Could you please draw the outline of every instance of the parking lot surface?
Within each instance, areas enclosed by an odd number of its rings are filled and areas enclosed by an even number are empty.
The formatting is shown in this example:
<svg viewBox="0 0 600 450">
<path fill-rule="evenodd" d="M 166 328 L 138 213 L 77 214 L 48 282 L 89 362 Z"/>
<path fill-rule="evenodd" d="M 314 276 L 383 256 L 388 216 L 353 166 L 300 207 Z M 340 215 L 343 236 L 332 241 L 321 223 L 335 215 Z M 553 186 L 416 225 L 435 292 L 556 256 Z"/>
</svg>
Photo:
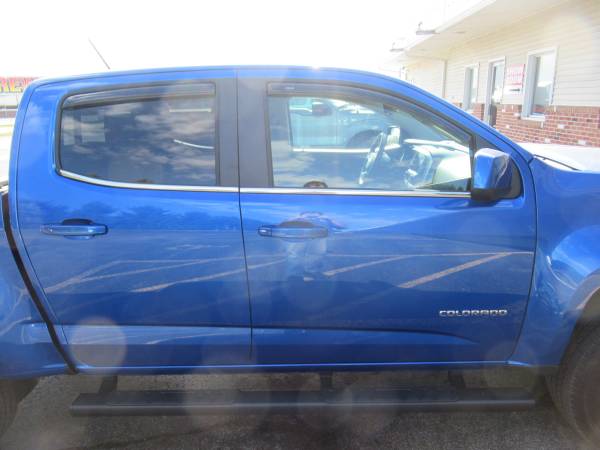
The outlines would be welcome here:
<svg viewBox="0 0 600 450">
<path fill-rule="evenodd" d="M 364 413 L 332 418 L 324 414 L 303 416 L 279 415 L 242 415 L 183 417 L 70 417 L 67 408 L 80 392 L 94 392 L 101 381 L 97 378 L 78 376 L 45 378 L 21 405 L 15 423 L 0 442 L 0 448 L 7 450 L 142 449 L 146 450 L 161 449 L 265 448 L 286 449 L 326 448 L 469 449 L 585 449 L 593 448 L 580 440 L 562 421 L 552 406 L 545 403 L 529 411 L 493 412 L 405 413 L 394 415 Z M 318 380 L 314 374 L 261 376 L 251 375 L 235 376 L 223 375 L 167 377 L 130 377 L 119 379 L 120 389 L 222 388 L 242 385 L 250 388 L 294 389 L 317 386 Z M 344 375 L 344 384 L 378 385 L 382 379 L 387 382 L 399 376 L 395 374 Z"/>
</svg>

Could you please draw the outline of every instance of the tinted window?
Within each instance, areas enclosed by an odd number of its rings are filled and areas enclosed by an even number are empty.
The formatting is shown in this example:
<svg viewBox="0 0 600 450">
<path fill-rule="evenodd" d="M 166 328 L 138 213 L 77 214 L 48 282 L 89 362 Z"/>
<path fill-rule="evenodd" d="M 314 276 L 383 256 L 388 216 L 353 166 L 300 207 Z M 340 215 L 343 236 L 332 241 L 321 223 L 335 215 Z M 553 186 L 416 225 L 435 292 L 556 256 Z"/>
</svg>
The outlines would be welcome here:
<svg viewBox="0 0 600 450">
<path fill-rule="evenodd" d="M 280 187 L 337 188 L 397 190 L 427 189 L 441 191 L 468 191 L 471 173 L 471 162 L 469 146 L 469 136 L 436 116 L 407 103 L 401 107 L 375 102 L 347 100 L 339 98 L 271 96 L 269 100 L 271 151 L 274 185 Z"/>
<path fill-rule="evenodd" d="M 208 186 L 217 184 L 216 169 L 216 149 L 214 97 L 164 97 L 153 99 L 69 108 L 63 110 L 61 126 L 60 159 L 61 168 L 67 171 L 93 178 L 110 181 L 147 184 Z"/>
</svg>

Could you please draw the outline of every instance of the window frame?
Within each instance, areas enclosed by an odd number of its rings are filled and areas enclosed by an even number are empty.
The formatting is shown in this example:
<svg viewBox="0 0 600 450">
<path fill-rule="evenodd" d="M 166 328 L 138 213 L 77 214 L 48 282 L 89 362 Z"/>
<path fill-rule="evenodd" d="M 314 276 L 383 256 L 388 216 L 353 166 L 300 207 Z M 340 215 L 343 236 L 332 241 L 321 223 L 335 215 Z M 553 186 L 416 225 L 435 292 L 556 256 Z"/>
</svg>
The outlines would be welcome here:
<svg viewBox="0 0 600 450">
<path fill-rule="evenodd" d="M 192 79 L 189 80 L 168 81 L 105 86 L 71 91 L 61 97 L 57 108 L 53 157 L 53 169 L 56 174 L 61 177 L 89 184 L 113 188 L 148 190 L 171 191 L 210 192 L 238 192 L 238 186 L 222 186 L 221 160 L 222 152 L 220 134 L 220 107 L 218 82 L 210 79 Z M 107 180 L 82 175 L 62 168 L 60 157 L 61 147 L 63 111 L 69 108 L 87 106 L 98 106 L 174 97 L 189 98 L 190 96 L 203 97 L 214 98 L 215 139 L 215 185 L 182 185 L 137 183 Z"/>
<path fill-rule="evenodd" d="M 366 88 L 335 84 L 312 83 L 302 80 L 297 82 L 291 81 L 267 81 L 264 99 L 264 117 L 267 158 L 268 186 L 259 188 L 240 187 L 240 192 L 245 193 L 313 194 L 365 196 L 429 197 L 464 198 L 471 198 L 471 182 L 466 192 L 425 190 L 414 189 L 410 190 L 357 189 L 349 188 L 322 188 L 278 187 L 274 186 L 274 178 L 270 129 L 269 100 L 271 96 L 285 97 L 304 96 L 311 96 L 325 98 L 339 98 L 345 100 L 361 102 L 367 101 L 380 102 L 389 106 L 401 108 L 407 104 L 422 112 L 433 116 L 442 123 L 453 127 L 467 135 L 469 143 L 471 180 L 473 175 L 474 155 L 477 150 L 477 137 L 472 131 L 460 124 L 408 98 L 371 90 Z"/>
<path fill-rule="evenodd" d="M 476 63 L 465 66 L 464 75 L 464 83 L 462 109 L 469 113 L 473 113 L 473 106 L 477 101 L 477 97 L 479 93 L 479 87 L 480 67 L 479 63 Z M 475 101 L 471 103 L 471 86 L 473 82 L 473 73 L 476 73 L 477 77 L 475 85 Z M 471 85 L 467 85 L 467 77 L 469 80 Z M 468 107 L 466 102 L 467 98 L 469 100 Z M 472 74 L 468 77 L 466 75 L 470 73 Z"/>
<path fill-rule="evenodd" d="M 550 93 L 548 106 L 552 105 L 554 98 L 554 93 L 556 77 L 556 72 L 558 60 L 558 47 L 549 47 L 528 52 L 526 56 L 526 63 L 521 118 L 529 120 L 540 121 L 545 121 L 545 114 L 533 114 L 533 101 L 535 94 L 535 89 L 534 85 L 538 66 L 538 62 L 534 63 L 537 57 L 544 55 L 554 55 L 554 63 L 552 75 L 552 83 Z"/>
</svg>

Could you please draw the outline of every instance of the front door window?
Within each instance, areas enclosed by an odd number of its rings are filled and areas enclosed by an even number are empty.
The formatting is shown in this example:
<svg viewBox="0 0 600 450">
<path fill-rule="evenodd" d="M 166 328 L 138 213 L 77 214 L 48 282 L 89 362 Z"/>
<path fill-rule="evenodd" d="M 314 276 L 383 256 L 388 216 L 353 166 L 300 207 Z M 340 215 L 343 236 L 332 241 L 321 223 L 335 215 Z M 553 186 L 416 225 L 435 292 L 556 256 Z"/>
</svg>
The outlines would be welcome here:
<svg viewBox="0 0 600 450">
<path fill-rule="evenodd" d="M 348 189 L 400 191 L 421 190 L 463 192 L 468 190 L 471 173 L 469 138 L 467 134 L 435 116 L 407 103 L 401 106 L 390 106 L 377 101 L 360 101 L 335 97 L 273 96 L 269 100 L 269 109 L 273 182 L 275 187 Z"/>
</svg>

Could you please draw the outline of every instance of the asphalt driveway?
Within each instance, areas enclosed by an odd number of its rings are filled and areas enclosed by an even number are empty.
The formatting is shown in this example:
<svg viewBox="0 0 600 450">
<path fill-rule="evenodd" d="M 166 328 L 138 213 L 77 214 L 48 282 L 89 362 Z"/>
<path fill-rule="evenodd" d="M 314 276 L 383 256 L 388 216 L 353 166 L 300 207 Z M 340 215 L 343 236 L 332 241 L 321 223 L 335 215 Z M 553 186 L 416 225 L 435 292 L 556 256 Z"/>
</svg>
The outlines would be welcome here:
<svg viewBox="0 0 600 450">
<path fill-rule="evenodd" d="M 543 404 L 530 411 L 508 412 L 405 413 L 400 415 L 368 414 L 364 413 L 335 419 L 322 415 L 296 417 L 279 415 L 247 416 L 237 415 L 210 417 L 114 417 L 77 418 L 69 416 L 68 407 L 79 392 L 92 392 L 100 385 L 97 378 L 64 376 L 44 379 L 22 404 L 15 422 L 0 443 L 0 448 L 7 450 L 140 449 L 146 450 L 236 448 L 333 448 L 468 449 L 586 449 L 591 447 L 583 443 L 561 420 L 551 405 Z M 246 386 L 280 388 L 306 386 L 318 382 L 314 375 L 298 374 L 263 377 L 251 375 L 233 377 L 221 375 L 176 377 L 127 377 L 119 381 L 122 389 L 144 388 L 149 389 L 220 387 L 242 384 Z M 381 376 L 388 381 L 399 375 L 392 374 L 367 375 L 346 375 L 345 383 L 379 384 Z"/>
</svg>

